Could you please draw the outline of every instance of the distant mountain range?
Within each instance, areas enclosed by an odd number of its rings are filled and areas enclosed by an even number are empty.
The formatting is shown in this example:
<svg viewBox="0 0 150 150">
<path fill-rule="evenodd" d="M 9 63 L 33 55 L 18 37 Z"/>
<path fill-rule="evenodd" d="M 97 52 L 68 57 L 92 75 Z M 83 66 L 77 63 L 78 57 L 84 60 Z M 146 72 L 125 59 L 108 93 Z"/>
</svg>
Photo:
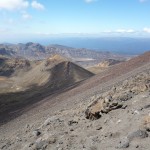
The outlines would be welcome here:
<svg viewBox="0 0 150 150">
<path fill-rule="evenodd" d="M 9 43 L 4 44 L 0 44 L 0 55 L 10 57 L 20 57 L 31 60 L 41 60 L 49 57 L 53 55 L 58 54 L 69 59 L 74 62 L 75 62 L 80 65 L 87 66 L 96 64 L 104 60 L 108 59 L 123 60 L 129 57 L 125 55 L 116 54 L 108 52 L 103 52 L 91 50 L 83 48 L 76 48 L 68 47 L 60 45 L 54 45 L 44 46 L 38 43 L 35 43 L 29 42 L 25 44 L 21 43 L 17 44 L 7 44 Z"/>
</svg>

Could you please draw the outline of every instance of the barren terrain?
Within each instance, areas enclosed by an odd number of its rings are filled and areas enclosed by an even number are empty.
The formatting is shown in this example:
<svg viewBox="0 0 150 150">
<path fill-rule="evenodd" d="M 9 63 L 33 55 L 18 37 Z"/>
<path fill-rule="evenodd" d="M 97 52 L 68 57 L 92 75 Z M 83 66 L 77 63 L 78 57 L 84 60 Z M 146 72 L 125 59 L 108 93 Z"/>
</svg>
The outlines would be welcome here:
<svg viewBox="0 0 150 150">
<path fill-rule="evenodd" d="M 113 66 L 98 74 L 62 90 L 56 92 L 27 107 L 10 112 L 6 116 L 10 119 L 5 122 L 5 118 L 1 116 L 0 137 L 0 148 L 3 149 L 18 150 L 22 149 L 27 150 L 33 149 L 64 150 L 77 150 L 81 149 L 90 150 L 105 150 L 128 149 L 133 150 L 137 149 L 142 150 L 149 150 L 150 144 L 150 98 L 150 51 L 140 56 Z M 100 100 L 100 105 L 96 106 L 98 103 Z M 105 103 L 101 103 L 102 99 Z M 121 106 L 119 107 L 111 107 L 114 106 Z"/>
</svg>

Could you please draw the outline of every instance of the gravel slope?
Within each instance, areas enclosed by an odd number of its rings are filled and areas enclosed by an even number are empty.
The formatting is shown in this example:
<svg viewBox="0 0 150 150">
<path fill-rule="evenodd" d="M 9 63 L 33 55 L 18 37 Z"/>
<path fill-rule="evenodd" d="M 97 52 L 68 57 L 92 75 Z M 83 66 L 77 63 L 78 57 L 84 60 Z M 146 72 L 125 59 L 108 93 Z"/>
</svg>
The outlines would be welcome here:
<svg viewBox="0 0 150 150">
<path fill-rule="evenodd" d="M 77 149 L 97 150 L 101 149 L 106 150 L 124 149 L 123 146 L 131 150 L 137 149 L 144 150 L 149 150 L 149 132 L 146 131 L 143 125 L 144 116 L 149 116 L 150 110 L 149 104 L 150 92 L 149 90 L 139 93 L 123 104 L 128 106 L 124 109 L 118 109 L 106 114 L 98 120 L 92 121 L 85 118 L 84 112 L 89 104 L 98 98 L 102 93 L 110 91 L 114 87 L 121 87 L 125 80 L 134 79 L 138 74 L 145 73 L 150 71 L 150 52 L 144 55 L 123 64 L 119 64 L 108 70 L 89 79 L 84 81 L 76 86 L 62 92 L 57 93 L 42 100 L 42 101 L 22 110 L 11 113 L 9 117 L 18 116 L 6 124 L 0 126 L 0 145 L 1 149 L 46 149 Z"/>
</svg>

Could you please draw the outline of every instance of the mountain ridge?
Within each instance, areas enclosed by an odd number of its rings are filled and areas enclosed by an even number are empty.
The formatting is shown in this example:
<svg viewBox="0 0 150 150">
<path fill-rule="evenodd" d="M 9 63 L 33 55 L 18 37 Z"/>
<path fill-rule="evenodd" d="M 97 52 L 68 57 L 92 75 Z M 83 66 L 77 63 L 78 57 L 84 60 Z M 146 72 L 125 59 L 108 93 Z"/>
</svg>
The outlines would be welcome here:
<svg viewBox="0 0 150 150">
<path fill-rule="evenodd" d="M 7 53 L 6 54 L 7 56 L 16 57 L 22 57 L 26 59 L 33 60 L 41 60 L 50 57 L 55 54 L 62 55 L 62 56 L 70 59 L 74 62 L 81 66 L 92 65 L 96 64 L 103 60 L 108 59 L 124 60 L 130 57 L 130 56 L 116 54 L 108 52 L 100 52 L 83 48 L 78 49 L 60 45 L 54 45 L 44 46 L 38 43 L 29 42 L 25 44 L 21 43 L 17 44 L 11 44 L 7 45 L 3 44 L 0 44 L 0 56 L 2 53 L 2 51 L 4 48 Z M 14 52 L 14 54 L 11 54 L 11 52 Z"/>
</svg>

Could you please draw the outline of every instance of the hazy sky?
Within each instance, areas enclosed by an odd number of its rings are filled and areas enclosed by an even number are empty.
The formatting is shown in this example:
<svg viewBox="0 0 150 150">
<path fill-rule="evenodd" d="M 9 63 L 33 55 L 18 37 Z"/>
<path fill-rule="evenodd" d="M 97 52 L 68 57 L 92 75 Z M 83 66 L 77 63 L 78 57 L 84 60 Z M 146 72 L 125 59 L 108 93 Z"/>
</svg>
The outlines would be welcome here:
<svg viewBox="0 0 150 150">
<path fill-rule="evenodd" d="M 90 36 L 135 36 L 146 36 L 150 37 L 150 0 L 0 0 L 0 40 L 6 40 L 11 38 L 16 39 L 24 36 L 24 38 L 29 38 L 41 36 Z"/>
</svg>

